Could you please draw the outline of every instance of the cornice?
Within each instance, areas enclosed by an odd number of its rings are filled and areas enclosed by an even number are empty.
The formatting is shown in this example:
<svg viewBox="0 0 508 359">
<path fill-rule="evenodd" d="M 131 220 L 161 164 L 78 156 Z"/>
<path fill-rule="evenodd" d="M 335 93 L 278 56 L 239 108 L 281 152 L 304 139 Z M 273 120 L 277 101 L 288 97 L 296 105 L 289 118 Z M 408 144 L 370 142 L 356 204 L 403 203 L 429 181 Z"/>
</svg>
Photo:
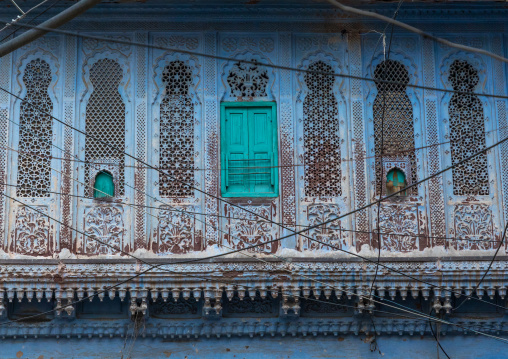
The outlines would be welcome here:
<svg viewBox="0 0 508 359">
<path fill-rule="evenodd" d="M 225 291 L 237 290 L 244 293 L 255 290 L 307 297 L 311 290 L 315 293 L 329 292 L 332 288 L 349 296 L 355 294 L 362 295 L 371 284 L 376 271 L 376 264 L 357 261 L 333 261 L 313 262 L 294 259 L 290 262 L 270 261 L 262 262 L 240 261 L 185 264 L 170 264 L 147 273 L 112 290 L 111 295 L 118 291 L 123 296 L 130 292 L 131 297 L 145 299 L 151 294 L 152 298 L 159 294 L 167 296 L 170 290 L 188 295 L 192 290 L 210 299 Z M 54 294 L 57 299 L 76 295 L 80 298 L 90 291 L 94 292 L 115 285 L 149 268 L 147 264 L 125 261 L 107 262 L 102 260 L 89 263 L 68 260 L 57 263 L 4 263 L 0 268 L 0 291 L 4 291 L 8 299 L 40 297 Z M 383 264 L 399 272 L 390 271 L 382 267 L 376 281 L 376 287 L 379 294 L 394 298 L 398 293 L 403 297 L 411 296 L 415 298 L 421 295 L 427 299 L 433 296 L 450 297 L 451 292 L 471 294 L 477 282 L 489 265 L 489 260 L 431 261 L 412 261 L 383 262 Z M 508 261 L 504 259 L 494 263 L 489 274 L 478 289 L 477 294 L 481 296 L 486 295 L 492 298 L 497 294 L 504 299 L 508 286 Z M 399 273 L 404 273 L 415 279 L 410 278 Z"/>
</svg>

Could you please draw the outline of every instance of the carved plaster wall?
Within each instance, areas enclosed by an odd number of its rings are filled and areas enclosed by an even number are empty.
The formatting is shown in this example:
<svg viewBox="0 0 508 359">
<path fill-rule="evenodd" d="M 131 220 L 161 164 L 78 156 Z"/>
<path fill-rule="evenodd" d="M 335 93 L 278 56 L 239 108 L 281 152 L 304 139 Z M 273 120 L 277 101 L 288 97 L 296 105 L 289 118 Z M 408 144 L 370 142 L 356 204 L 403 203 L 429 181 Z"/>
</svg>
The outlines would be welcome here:
<svg viewBox="0 0 508 359">
<path fill-rule="evenodd" d="M 87 114 L 87 107 L 95 90 L 102 91 L 109 91 L 105 88 L 95 89 L 90 77 L 92 68 L 101 63 L 113 64 L 115 71 L 119 71 L 119 81 L 112 90 L 114 96 L 118 97 L 124 107 L 121 113 L 125 116 L 124 143 L 126 153 L 131 153 L 140 147 L 136 144 L 136 116 L 142 116 L 136 108 L 136 91 L 140 91 L 138 86 L 134 86 L 134 80 L 137 74 L 136 59 L 136 53 L 133 46 L 87 39 L 83 39 L 78 46 L 79 60 L 76 66 L 78 73 L 76 96 L 77 103 L 78 127 L 82 132 L 86 130 L 85 121 Z M 112 206 L 102 204 L 91 198 L 79 198 L 76 202 L 77 214 L 72 225 L 85 232 L 93 234 L 117 246 L 121 249 L 133 249 L 135 242 L 140 243 L 134 237 L 139 228 L 139 217 L 133 207 L 120 204 Z M 92 197 L 93 175 L 104 169 L 113 174 L 115 185 L 115 200 L 127 203 L 134 201 L 138 192 L 134 189 L 135 169 L 141 165 L 129 157 L 115 153 L 113 158 L 106 156 L 99 158 L 92 157 L 87 159 L 85 152 L 87 140 L 85 136 L 75 133 L 74 150 L 79 159 L 84 161 L 77 166 L 77 172 L 72 176 L 83 184 L 76 186 L 77 194 Z M 109 254 L 118 254 L 118 250 L 108 248 L 88 238 L 78 235 L 73 245 L 74 250 L 80 253 L 88 255 Z M 98 132 L 93 135 L 101 138 L 101 130 L 108 131 L 107 122 L 97 125 Z M 114 38 L 133 41 L 133 35 L 110 34 Z M 94 108 L 99 113 L 106 110 L 103 105 L 96 104 Z M 89 167 L 89 176 L 85 177 L 85 166 Z M 123 128 L 117 126 L 113 129 L 121 132 Z M 102 229 L 93 227 L 101 223 Z M 96 86 L 102 86 L 102 82 L 96 82 Z M 104 121 L 109 117 L 105 116 Z M 120 143 L 115 144 L 121 147 Z"/>
<path fill-rule="evenodd" d="M 349 142 L 347 97 L 349 92 L 349 87 L 342 77 L 332 75 L 336 73 L 343 74 L 346 61 L 344 56 L 347 44 L 344 38 L 324 35 L 294 35 L 295 60 L 299 68 L 333 73 L 331 76 L 316 75 L 308 73 L 294 73 L 296 103 L 294 103 L 296 120 L 295 128 L 297 159 L 296 165 L 298 202 L 300 216 L 298 218 L 299 223 L 319 223 L 319 219 L 347 212 L 351 205 L 350 186 L 350 153 Z M 328 239 L 336 246 L 346 248 L 353 244 L 351 232 L 341 231 L 339 235 L 331 234 Z M 300 236 L 296 246 L 300 250 L 322 249 L 327 250 L 332 249 L 317 243 L 312 243 L 311 239 Z M 332 223 L 326 232 L 349 227 L 352 219 L 346 218 L 342 221 Z M 329 183 L 319 180 L 324 173 L 333 179 Z M 314 231 L 309 233 L 311 238 L 323 235 Z M 331 147 L 320 143 L 327 140 L 334 145 Z M 330 97 L 330 101 L 322 101 L 326 96 Z M 333 155 L 328 152 L 333 150 Z"/>
<path fill-rule="evenodd" d="M 395 115 L 412 116 L 412 124 L 400 125 L 394 122 L 392 126 L 402 126 L 405 131 L 412 131 L 412 134 L 405 133 L 400 136 L 401 146 L 405 146 L 403 150 L 414 149 L 409 155 L 405 152 L 392 154 L 383 157 L 383 166 L 376 168 L 375 126 L 374 122 L 375 116 L 383 116 L 374 112 L 375 105 L 379 106 L 379 89 L 380 85 L 366 80 L 364 84 L 367 102 L 365 102 L 366 126 L 368 136 L 367 145 L 368 157 L 362 160 L 368 169 L 369 187 L 368 195 L 371 201 L 379 200 L 379 191 L 376 191 L 376 185 L 383 188 L 383 196 L 386 196 L 384 185 L 388 171 L 394 168 L 400 169 L 405 173 L 407 183 L 411 185 L 426 176 L 425 153 L 420 149 L 426 144 L 423 135 L 424 118 L 422 104 L 423 92 L 410 86 L 400 89 L 403 102 L 390 109 L 401 113 Z M 381 206 L 380 215 L 380 233 L 392 233 L 381 237 L 382 249 L 405 252 L 415 250 L 422 250 L 428 246 L 427 240 L 418 238 L 426 236 L 428 224 L 424 206 L 427 202 L 426 195 L 427 184 L 425 183 L 407 191 L 405 196 L 400 197 L 396 200 L 388 200 Z M 399 35 L 393 39 L 390 54 L 381 42 L 377 43 L 377 37 L 373 36 L 367 37 L 364 42 L 365 53 L 362 58 L 364 62 L 364 75 L 374 79 L 376 68 L 379 72 L 379 65 L 387 59 L 404 67 L 402 71 L 407 71 L 409 85 L 418 85 L 422 82 L 420 71 L 421 55 L 418 50 L 421 43 L 419 38 L 415 36 L 403 36 Z M 372 219 L 370 231 L 377 231 L 377 206 L 372 206 L 369 212 Z M 384 138 L 387 142 L 397 140 L 397 135 L 389 134 Z M 372 246 L 377 246 L 377 234 L 371 234 Z M 397 127 L 389 129 L 395 132 L 403 130 Z M 382 179 L 377 179 L 382 171 L 383 175 Z M 391 112 L 387 111 L 384 116 L 390 116 Z M 401 147 L 397 145 L 395 152 Z M 408 111 L 407 106 L 412 106 Z"/>
<path fill-rule="evenodd" d="M 500 174 L 500 148 L 495 148 L 480 156 L 472 163 L 481 164 L 482 172 L 482 178 L 489 178 L 487 182 L 473 194 L 463 193 L 462 189 L 468 189 L 460 182 L 466 179 L 467 175 L 456 177 L 452 171 L 447 171 L 443 176 L 445 188 L 446 202 L 445 214 L 449 223 L 448 232 L 451 239 L 448 244 L 453 248 L 478 250 L 491 248 L 492 242 L 480 243 L 475 241 L 476 236 L 490 232 L 492 239 L 500 238 L 501 219 L 503 214 L 499 206 L 501 197 Z M 469 140 L 462 137 L 473 138 L 478 135 L 484 137 L 484 147 L 488 146 L 501 139 L 500 135 L 497 130 L 500 126 L 495 118 L 495 107 L 494 100 L 481 96 L 472 98 L 468 95 L 457 95 L 448 92 L 439 94 L 440 105 L 439 109 L 442 122 L 444 146 L 442 146 L 443 166 L 448 167 L 453 164 L 452 151 L 458 151 L 457 144 Z M 490 60 L 476 55 L 453 50 L 443 46 L 437 46 L 439 73 L 438 81 L 444 88 L 451 89 L 458 86 L 464 86 L 472 81 L 473 90 L 467 87 L 466 91 L 473 91 L 477 93 L 492 93 L 494 86 L 489 70 Z M 457 96 L 465 96 L 466 103 L 470 100 L 476 101 L 477 106 L 466 106 L 473 112 L 473 117 L 464 114 L 458 122 L 456 116 L 460 111 L 453 110 Z M 459 43 L 485 46 L 491 41 L 482 36 L 454 37 Z M 468 64 L 471 68 L 470 72 L 461 74 L 463 81 L 457 84 L 453 73 L 456 64 Z M 460 152 L 459 156 L 469 157 L 480 148 L 474 151 Z M 459 131 L 457 136 L 452 134 L 452 126 Z M 480 120 L 484 124 L 470 123 L 473 119 Z M 479 221 L 478 226 L 471 220 L 473 216 Z M 477 141 L 476 146 L 482 146 L 481 141 Z M 450 141 L 455 142 L 453 149 Z M 483 116 L 483 122 L 478 116 Z M 475 133 L 468 133 L 477 129 Z"/>
</svg>

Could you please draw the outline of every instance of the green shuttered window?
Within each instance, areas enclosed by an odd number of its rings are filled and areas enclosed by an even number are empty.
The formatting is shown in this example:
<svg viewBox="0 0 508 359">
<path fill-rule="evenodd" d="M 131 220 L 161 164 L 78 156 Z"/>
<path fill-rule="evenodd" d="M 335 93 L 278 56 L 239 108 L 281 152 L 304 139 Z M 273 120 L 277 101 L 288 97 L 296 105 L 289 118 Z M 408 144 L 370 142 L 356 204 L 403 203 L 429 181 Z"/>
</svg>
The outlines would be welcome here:
<svg viewBox="0 0 508 359">
<path fill-rule="evenodd" d="M 222 168 L 221 177 L 222 197 L 274 197 L 278 195 L 278 178 L 277 123 L 275 103 L 267 102 L 255 103 L 222 103 L 221 108 L 221 162 Z"/>
<path fill-rule="evenodd" d="M 115 196 L 115 187 L 113 177 L 109 172 L 105 171 L 100 171 L 95 178 L 94 189 L 94 198 L 99 199 L 109 199 Z"/>
</svg>

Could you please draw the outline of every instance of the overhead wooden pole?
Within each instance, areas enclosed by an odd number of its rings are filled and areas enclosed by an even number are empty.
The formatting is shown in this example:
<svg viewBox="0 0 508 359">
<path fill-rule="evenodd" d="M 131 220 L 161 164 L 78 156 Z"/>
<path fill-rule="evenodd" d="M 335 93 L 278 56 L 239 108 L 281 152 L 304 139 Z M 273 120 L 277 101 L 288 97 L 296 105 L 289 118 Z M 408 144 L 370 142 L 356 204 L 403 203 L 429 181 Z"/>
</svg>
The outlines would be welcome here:
<svg viewBox="0 0 508 359">
<path fill-rule="evenodd" d="M 0 45 L 0 58 L 31 42 L 46 34 L 50 29 L 54 29 L 59 27 L 101 2 L 103 0 L 80 0 L 78 3 L 61 12 L 61 13 L 42 23 L 40 26 L 46 29 L 33 29 L 26 32 L 5 43 Z"/>
</svg>

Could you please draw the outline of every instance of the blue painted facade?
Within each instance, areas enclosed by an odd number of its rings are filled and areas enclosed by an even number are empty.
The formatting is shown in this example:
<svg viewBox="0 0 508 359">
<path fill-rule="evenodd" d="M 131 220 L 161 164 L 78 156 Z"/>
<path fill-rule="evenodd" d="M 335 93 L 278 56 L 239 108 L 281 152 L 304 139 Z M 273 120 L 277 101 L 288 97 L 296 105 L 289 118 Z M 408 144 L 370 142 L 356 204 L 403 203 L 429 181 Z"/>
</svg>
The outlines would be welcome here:
<svg viewBox="0 0 508 359">
<path fill-rule="evenodd" d="M 413 187 L 405 194 L 293 237 L 294 231 L 344 215 L 390 193 L 385 177 L 397 169 L 409 186 L 508 136 L 507 100 L 508 66 L 491 58 L 452 49 L 395 28 L 389 52 L 379 35 L 386 25 L 344 14 L 323 3 L 262 2 L 248 5 L 227 2 L 169 3 L 155 1 L 144 3 L 102 3 L 64 26 L 65 30 L 133 42 L 129 44 L 51 33 L 0 59 L 0 86 L 52 114 L 34 113 L 27 103 L 0 90 L 0 177 L 6 181 L 0 211 L 0 294 L 0 358 L 131 357 L 135 358 L 322 357 L 395 358 L 436 357 L 436 345 L 427 320 L 401 317 L 398 305 L 427 314 L 432 310 L 447 322 L 438 328 L 443 346 L 452 358 L 502 358 L 505 344 L 470 330 L 506 338 L 507 255 L 504 243 L 489 276 L 474 290 L 498 244 L 508 216 L 508 147 L 504 142 L 466 165 Z M 220 197 L 227 170 L 221 150 L 221 106 L 232 101 L 240 105 L 275 103 L 277 152 L 269 156 L 278 186 L 277 196 Z M 508 10 L 499 2 L 444 3 L 403 3 L 398 19 L 450 40 L 508 56 Z M 113 176 L 114 196 L 109 199 L 94 199 L 94 182 L 100 172 Z M 212 260 L 180 263 L 251 246 L 255 249 Z M 363 7 L 392 17 L 396 5 L 373 3 Z M 150 263 L 165 265 L 124 283 L 118 283 L 149 268 Z M 85 132 L 126 151 L 127 155 L 86 136 Z M 53 309 L 57 310 L 25 322 L 7 323 Z M 383 268 L 358 256 L 376 260 L 380 241 Z M 358 78 L 378 79 L 387 75 L 397 86 Z M 461 305 L 465 294 L 481 298 Z M 62 10 L 57 5 L 40 19 Z M 95 299 L 73 303 L 97 292 Z M 5 17 L 16 17 L 11 7 Z M 167 177 L 149 166 L 162 168 Z"/>
</svg>

